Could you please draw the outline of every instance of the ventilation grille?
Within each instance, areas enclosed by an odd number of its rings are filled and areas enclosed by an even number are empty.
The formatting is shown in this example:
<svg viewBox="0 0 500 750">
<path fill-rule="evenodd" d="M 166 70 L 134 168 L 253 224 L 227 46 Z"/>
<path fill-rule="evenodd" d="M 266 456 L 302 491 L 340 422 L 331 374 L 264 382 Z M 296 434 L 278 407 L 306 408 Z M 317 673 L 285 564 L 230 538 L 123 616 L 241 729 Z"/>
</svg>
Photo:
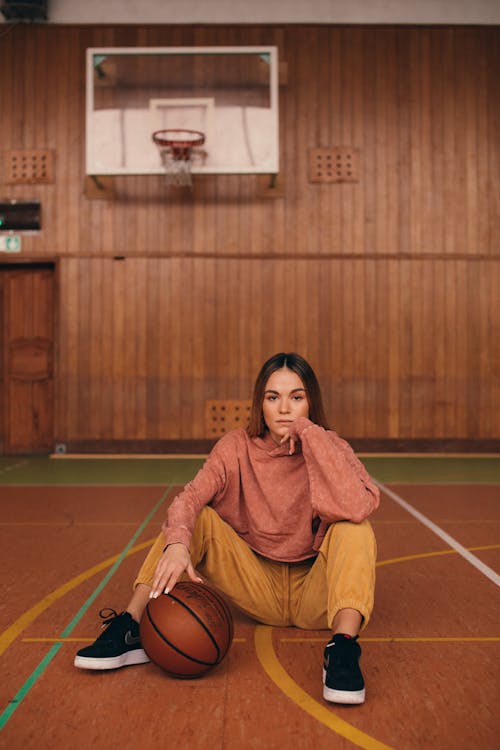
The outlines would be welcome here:
<svg viewBox="0 0 500 750">
<path fill-rule="evenodd" d="M 330 147 L 328 148 L 314 148 L 309 150 L 309 182 L 320 183 L 359 182 L 359 149 L 348 147 Z"/>
<path fill-rule="evenodd" d="M 5 152 L 4 163 L 5 182 L 8 184 L 50 184 L 54 182 L 54 152 L 49 149 L 36 149 L 32 150 L 10 150 Z"/>
<path fill-rule="evenodd" d="M 216 438 L 235 428 L 241 427 L 246 428 L 248 424 L 250 414 L 251 404 L 251 400 L 210 400 L 205 402 L 205 422 L 207 437 Z"/>
</svg>

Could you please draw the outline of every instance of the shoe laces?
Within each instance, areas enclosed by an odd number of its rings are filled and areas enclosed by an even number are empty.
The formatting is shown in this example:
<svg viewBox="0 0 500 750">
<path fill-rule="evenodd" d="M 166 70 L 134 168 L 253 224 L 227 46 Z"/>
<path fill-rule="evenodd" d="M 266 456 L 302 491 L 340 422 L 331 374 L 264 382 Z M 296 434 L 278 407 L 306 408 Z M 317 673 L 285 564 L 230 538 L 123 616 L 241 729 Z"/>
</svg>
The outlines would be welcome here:
<svg viewBox="0 0 500 750">
<path fill-rule="evenodd" d="M 103 621 L 101 624 L 101 628 L 104 629 L 108 625 L 113 622 L 116 618 L 120 616 L 114 609 L 110 608 L 104 608 L 99 611 L 99 616 Z"/>
</svg>

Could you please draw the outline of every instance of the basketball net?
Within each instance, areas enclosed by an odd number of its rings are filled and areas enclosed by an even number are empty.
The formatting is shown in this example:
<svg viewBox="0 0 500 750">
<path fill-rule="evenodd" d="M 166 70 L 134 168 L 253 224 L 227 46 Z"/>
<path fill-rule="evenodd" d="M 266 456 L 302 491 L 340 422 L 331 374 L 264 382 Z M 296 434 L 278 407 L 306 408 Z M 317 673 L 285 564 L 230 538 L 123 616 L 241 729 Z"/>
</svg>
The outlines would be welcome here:
<svg viewBox="0 0 500 750">
<path fill-rule="evenodd" d="M 165 171 L 165 181 L 168 186 L 180 187 L 187 186 L 192 186 L 192 176 L 191 172 L 192 160 L 192 154 L 191 149 L 187 149 L 186 155 L 179 158 L 171 148 L 162 148 L 160 151 L 162 161 Z"/>
<path fill-rule="evenodd" d="M 205 141 L 205 134 L 198 131 L 177 129 L 165 129 L 153 133 L 152 137 L 159 150 L 165 173 L 166 185 L 179 187 L 192 185 L 192 178 L 191 169 L 193 162 L 194 148 L 202 146 Z"/>
</svg>

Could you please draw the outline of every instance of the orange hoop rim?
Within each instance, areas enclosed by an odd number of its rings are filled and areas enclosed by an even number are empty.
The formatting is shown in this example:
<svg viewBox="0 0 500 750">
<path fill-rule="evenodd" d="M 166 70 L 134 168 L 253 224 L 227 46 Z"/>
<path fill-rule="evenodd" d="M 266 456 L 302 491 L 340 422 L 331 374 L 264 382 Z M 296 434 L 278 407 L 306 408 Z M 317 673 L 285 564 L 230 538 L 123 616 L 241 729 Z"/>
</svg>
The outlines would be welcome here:
<svg viewBox="0 0 500 750">
<path fill-rule="evenodd" d="M 203 145 L 205 141 L 205 135 L 203 132 L 189 129 L 170 129 L 156 130 L 151 136 L 156 145 L 162 148 L 170 148 L 174 151 L 180 152 Z"/>
</svg>

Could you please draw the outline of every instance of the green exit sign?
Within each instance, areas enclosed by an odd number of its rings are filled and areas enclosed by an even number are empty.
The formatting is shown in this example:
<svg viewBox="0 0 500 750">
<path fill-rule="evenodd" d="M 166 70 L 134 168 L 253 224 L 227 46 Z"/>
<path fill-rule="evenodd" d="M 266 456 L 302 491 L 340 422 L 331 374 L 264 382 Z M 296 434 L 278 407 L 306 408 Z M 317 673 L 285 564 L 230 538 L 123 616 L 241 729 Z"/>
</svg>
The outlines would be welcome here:
<svg viewBox="0 0 500 750">
<path fill-rule="evenodd" d="M 18 235 L 0 235 L 0 252 L 13 253 L 21 252 L 21 237 Z"/>
</svg>

